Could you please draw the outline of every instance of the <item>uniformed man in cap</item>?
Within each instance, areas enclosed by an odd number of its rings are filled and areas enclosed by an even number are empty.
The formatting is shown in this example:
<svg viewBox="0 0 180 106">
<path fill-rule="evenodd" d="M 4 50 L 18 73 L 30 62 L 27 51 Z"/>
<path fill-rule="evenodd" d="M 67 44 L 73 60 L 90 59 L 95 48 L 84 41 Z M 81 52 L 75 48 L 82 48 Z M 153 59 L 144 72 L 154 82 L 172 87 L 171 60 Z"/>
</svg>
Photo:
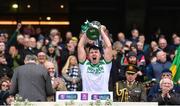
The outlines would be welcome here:
<svg viewBox="0 0 180 106">
<path fill-rule="evenodd" d="M 138 69 L 135 65 L 128 65 L 125 70 L 126 70 L 125 74 L 126 80 L 124 81 L 120 81 L 116 82 L 114 93 L 114 99 L 115 101 L 124 102 L 135 102 L 146 101 L 146 93 L 144 88 L 142 84 L 141 83 L 136 81 L 136 80 Z"/>
</svg>

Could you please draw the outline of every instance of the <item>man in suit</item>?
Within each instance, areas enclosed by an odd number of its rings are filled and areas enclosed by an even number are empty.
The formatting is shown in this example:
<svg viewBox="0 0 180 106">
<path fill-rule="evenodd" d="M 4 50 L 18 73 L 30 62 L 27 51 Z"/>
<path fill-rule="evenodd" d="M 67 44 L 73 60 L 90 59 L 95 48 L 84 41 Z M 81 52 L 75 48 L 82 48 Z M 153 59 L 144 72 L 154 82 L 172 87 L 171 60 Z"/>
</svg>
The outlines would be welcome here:
<svg viewBox="0 0 180 106">
<path fill-rule="evenodd" d="M 12 79 L 12 84 L 10 88 L 10 94 L 12 95 L 19 94 L 23 99 L 27 99 L 30 101 L 45 101 L 47 100 L 47 96 L 50 96 L 54 94 L 54 91 L 51 84 L 51 80 L 49 75 L 47 69 L 41 65 L 37 64 L 36 65 L 36 61 L 37 57 L 34 55 L 27 55 L 25 58 L 24 63 L 25 61 L 25 65 L 20 66 L 15 69 L 14 72 Z"/>
<path fill-rule="evenodd" d="M 180 96 L 179 94 L 173 91 L 173 85 L 174 85 L 172 80 L 168 78 L 164 78 L 162 79 L 161 79 L 160 83 L 160 87 L 161 91 L 159 92 L 154 96 L 152 101 L 154 102 L 158 102 L 159 105 L 180 105 L 180 100 L 179 96 Z"/>
<path fill-rule="evenodd" d="M 162 91 L 160 87 L 160 83 L 159 82 L 157 83 L 150 88 L 147 98 L 147 100 L 151 102 L 153 98 L 154 96 L 155 98 L 155 95 Z M 172 82 L 172 74 L 171 70 L 167 69 L 164 69 L 161 74 L 160 79 L 161 77 L 161 80 L 165 78 L 167 78 L 171 80 Z M 180 93 L 180 86 L 176 85 L 178 84 L 173 84 L 173 87 L 171 91 L 175 92 L 176 93 Z"/>
</svg>

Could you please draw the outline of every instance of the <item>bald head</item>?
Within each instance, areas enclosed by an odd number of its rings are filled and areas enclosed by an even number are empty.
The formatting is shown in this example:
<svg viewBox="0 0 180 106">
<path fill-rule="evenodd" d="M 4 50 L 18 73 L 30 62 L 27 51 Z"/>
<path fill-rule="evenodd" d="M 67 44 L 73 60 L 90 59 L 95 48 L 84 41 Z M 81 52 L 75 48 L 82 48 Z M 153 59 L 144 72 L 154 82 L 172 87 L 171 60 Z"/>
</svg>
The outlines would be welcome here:
<svg viewBox="0 0 180 106">
<path fill-rule="evenodd" d="M 55 77 L 55 67 L 53 63 L 49 61 L 46 61 L 44 64 L 44 65 L 48 72 L 51 78 Z"/>
<path fill-rule="evenodd" d="M 47 69 L 51 67 L 52 65 L 54 68 L 54 64 L 52 62 L 48 61 L 47 60 L 44 64 L 44 65 Z"/>
<path fill-rule="evenodd" d="M 164 38 L 160 38 L 159 41 L 159 46 L 161 49 L 165 49 L 167 46 L 167 40 Z"/>
<path fill-rule="evenodd" d="M 124 33 L 120 32 L 119 32 L 117 36 L 119 41 L 121 41 L 125 40 L 125 36 Z"/>
</svg>

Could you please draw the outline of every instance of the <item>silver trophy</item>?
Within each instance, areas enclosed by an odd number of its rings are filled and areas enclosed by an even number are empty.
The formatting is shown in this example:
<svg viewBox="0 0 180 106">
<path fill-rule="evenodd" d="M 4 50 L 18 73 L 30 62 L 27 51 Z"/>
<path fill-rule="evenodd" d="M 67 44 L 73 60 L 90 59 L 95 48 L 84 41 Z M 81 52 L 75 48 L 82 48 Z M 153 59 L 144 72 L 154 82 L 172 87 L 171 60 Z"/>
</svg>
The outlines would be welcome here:
<svg viewBox="0 0 180 106">
<path fill-rule="evenodd" d="M 102 45 L 100 44 L 101 42 L 101 38 L 100 33 L 101 35 L 100 31 L 101 23 L 99 21 L 95 21 L 89 22 L 88 19 L 85 23 L 84 21 L 84 25 L 81 26 L 81 28 L 82 32 L 86 33 L 86 34 L 88 38 L 89 39 L 95 41 L 95 45 L 98 46 Z"/>
</svg>

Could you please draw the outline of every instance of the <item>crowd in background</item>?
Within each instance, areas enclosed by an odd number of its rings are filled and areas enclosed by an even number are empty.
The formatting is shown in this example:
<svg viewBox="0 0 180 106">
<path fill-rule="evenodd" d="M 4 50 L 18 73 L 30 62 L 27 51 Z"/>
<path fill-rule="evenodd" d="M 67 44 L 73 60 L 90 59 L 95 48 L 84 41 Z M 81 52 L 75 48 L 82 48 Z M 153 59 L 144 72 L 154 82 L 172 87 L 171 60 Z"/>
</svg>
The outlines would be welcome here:
<svg viewBox="0 0 180 106">
<path fill-rule="evenodd" d="M 82 91 L 82 81 L 81 71 L 79 67 L 78 55 L 77 51 L 79 40 L 83 35 L 80 32 L 79 36 L 74 36 L 71 31 L 67 31 L 64 39 L 58 29 L 51 29 L 48 34 L 43 34 L 40 27 L 33 30 L 31 28 L 21 29 L 22 25 L 18 24 L 16 29 L 12 35 L 5 33 L 0 33 L 0 100 L 1 104 L 8 104 L 14 99 L 14 95 L 10 95 L 8 92 L 11 86 L 11 79 L 16 68 L 25 64 L 24 60 L 27 55 L 37 55 L 36 63 L 41 65 L 46 68 L 51 79 L 52 87 L 53 88 L 58 91 Z M 178 47 L 180 43 L 180 37 L 174 33 L 171 37 L 171 42 L 168 42 L 166 36 L 162 34 L 156 34 L 151 36 L 150 43 L 146 43 L 146 36 L 138 31 L 140 30 L 133 28 L 129 39 L 122 31 L 115 35 L 117 39 L 113 39 L 107 28 L 105 33 L 109 38 L 111 42 L 112 46 L 112 67 L 110 72 L 109 85 L 109 91 L 113 91 L 116 96 L 116 82 L 121 81 L 127 80 L 126 72 L 127 70 L 127 66 L 131 64 L 137 67 L 136 81 L 141 82 L 144 89 L 145 89 L 146 101 L 153 101 L 160 102 L 160 98 L 158 94 L 159 89 L 163 88 L 163 82 L 167 81 L 167 82 L 171 84 L 170 89 L 176 94 L 180 93 L 180 90 L 178 85 L 180 82 L 176 83 L 175 89 L 172 89 L 173 84 L 172 79 L 172 73 L 167 69 L 170 69 L 173 60 L 175 56 L 175 52 Z M 87 53 L 90 46 L 94 44 L 94 41 L 89 40 L 85 47 Z M 48 98 L 49 101 L 54 101 L 54 96 Z M 115 97 L 114 98 L 115 102 L 120 100 Z M 169 75 L 169 78 L 163 78 Z M 156 86 L 160 83 L 160 87 Z M 169 103 L 173 101 L 169 101 Z"/>
</svg>

